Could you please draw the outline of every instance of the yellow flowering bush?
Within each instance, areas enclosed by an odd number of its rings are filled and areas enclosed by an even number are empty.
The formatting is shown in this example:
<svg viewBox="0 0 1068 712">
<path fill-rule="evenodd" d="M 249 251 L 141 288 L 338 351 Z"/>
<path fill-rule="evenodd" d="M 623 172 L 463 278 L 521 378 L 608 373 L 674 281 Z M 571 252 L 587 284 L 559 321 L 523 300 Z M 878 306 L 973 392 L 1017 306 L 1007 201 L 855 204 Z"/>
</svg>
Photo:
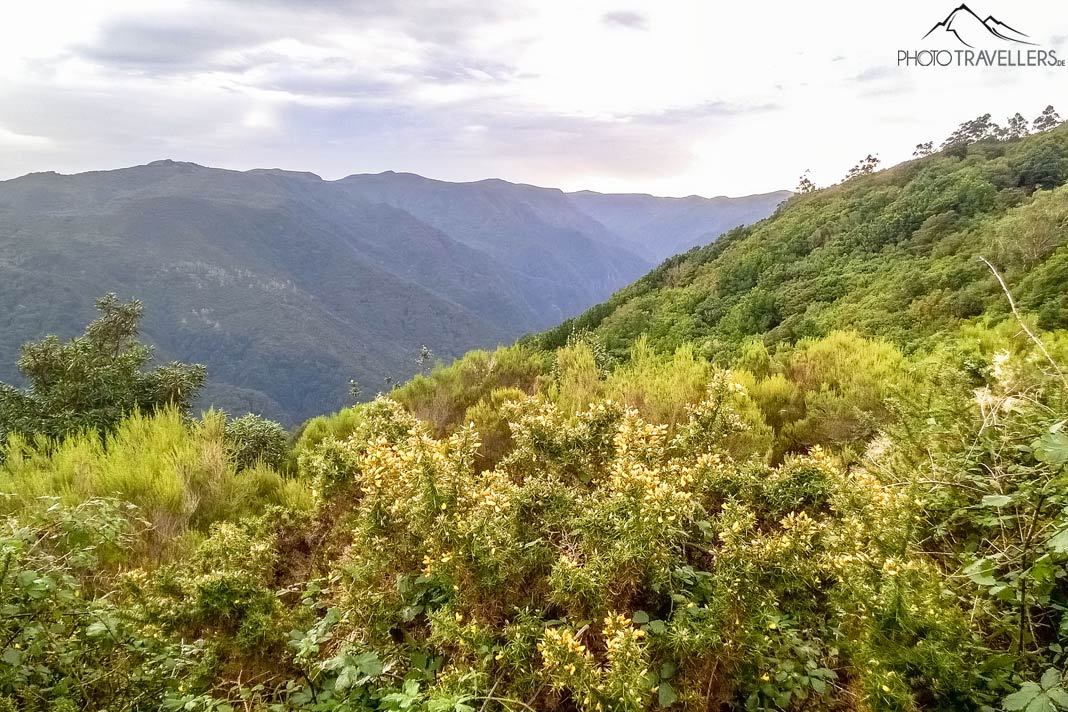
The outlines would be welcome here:
<svg viewBox="0 0 1068 712">
<path fill-rule="evenodd" d="M 341 612 L 334 644 L 372 648 L 401 675 L 431 675 L 418 694 L 477 701 L 477 690 L 501 699 L 523 699 L 540 708 L 572 704 L 584 710 L 635 710 L 674 704 L 704 708 L 710 699 L 756 706 L 831 708 L 842 691 L 893 706 L 911 695 L 887 683 L 889 671 L 899 675 L 905 663 L 885 651 L 886 619 L 907 613 L 913 630 L 938 618 L 933 608 L 940 591 L 929 583 L 924 561 L 910 554 L 897 534 L 918 516 L 911 491 L 880 479 L 877 469 L 845 468 L 817 446 L 774 467 L 763 463 L 770 433 L 745 390 L 729 372 L 715 372 L 705 393 L 671 424 L 648 422 L 635 407 L 605 399 L 571 412 L 549 399 L 521 394 L 502 406 L 509 446 L 490 470 L 479 466 L 480 435 L 474 426 L 460 426 L 444 437 L 386 398 L 366 406 L 354 433 L 342 441 L 325 440 L 304 456 L 305 474 L 324 484 L 321 509 L 333 519 L 333 544 L 344 548 L 326 593 Z M 944 630 L 967 631 L 961 621 L 943 615 Z M 432 660 L 441 660 L 439 672 L 424 672 Z M 412 646 L 428 656 L 412 663 Z"/>
</svg>

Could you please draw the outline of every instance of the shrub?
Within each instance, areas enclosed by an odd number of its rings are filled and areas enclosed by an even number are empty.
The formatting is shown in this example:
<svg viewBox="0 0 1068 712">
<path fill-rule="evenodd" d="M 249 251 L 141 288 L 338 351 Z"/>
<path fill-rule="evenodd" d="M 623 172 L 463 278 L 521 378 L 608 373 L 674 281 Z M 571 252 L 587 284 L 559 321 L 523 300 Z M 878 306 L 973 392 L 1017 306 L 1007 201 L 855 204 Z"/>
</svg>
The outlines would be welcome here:
<svg viewBox="0 0 1068 712">
<path fill-rule="evenodd" d="M 144 710 L 148 699 L 154 709 L 202 677 L 208 657 L 202 641 L 190 644 L 161 638 L 113 597 L 107 581 L 116 574 L 106 565 L 122 548 L 133 545 L 138 537 L 136 511 L 128 504 L 104 500 L 88 500 L 72 507 L 57 503 L 19 519 L 8 517 L 0 530 L 0 635 L 4 646 L 0 666 L 0 709 L 49 710 L 122 708 Z"/>
<path fill-rule="evenodd" d="M 132 414 L 102 441 L 95 433 L 84 433 L 54 442 L 39 438 L 32 441 L 13 435 L 5 450 L 7 459 L 0 467 L 0 506 L 9 511 L 37 508 L 46 496 L 71 505 L 100 497 L 117 498 L 135 505 L 152 526 L 152 536 L 156 542 L 169 541 L 190 527 L 204 531 L 214 522 L 257 511 L 267 504 L 284 504 L 300 507 L 306 499 L 301 483 L 285 480 L 262 464 L 239 475 L 235 462 L 230 457 L 221 413 L 208 413 L 202 421 L 188 423 L 177 409 L 170 408 L 151 415 Z"/>
<path fill-rule="evenodd" d="M 288 435 L 281 425 L 253 414 L 248 414 L 239 418 L 227 420 L 225 426 L 225 435 L 231 455 L 237 467 L 243 469 L 258 463 L 277 469 L 283 465 L 288 451 Z"/>
</svg>

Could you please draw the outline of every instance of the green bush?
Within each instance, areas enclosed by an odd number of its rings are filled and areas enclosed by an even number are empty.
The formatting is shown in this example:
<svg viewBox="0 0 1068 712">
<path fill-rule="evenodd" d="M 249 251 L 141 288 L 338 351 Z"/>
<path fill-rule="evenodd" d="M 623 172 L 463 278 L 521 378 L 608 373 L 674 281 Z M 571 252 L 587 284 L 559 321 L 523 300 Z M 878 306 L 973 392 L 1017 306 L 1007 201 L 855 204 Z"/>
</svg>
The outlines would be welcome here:
<svg viewBox="0 0 1068 712">
<path fill-rule="evenodd" d="M 136 341 L 143 306 L 137 300 L 121 303 L 113 293 L 96 302 L 100 317 L 88 325 L 84 334 L 63 344 L 54 336 L 23 346 L 18 366 L 31 385 L 25 391 L 0 382 L 0 443 L 8 433 L 18 433 L 31 438 L 36 435 L 54 438 L 85 430 L 106 432 L 115 427 L 125 415 L 135 411 L 150 413 L 168 406 L 185 412 L 206 377 L 204 366 L 173 363 L 147 371 L 143 370 L 151 357 L 152 349 Z"/>
<path fill-rule="evenodd" d="M 248 414 L 235 419 L 228 419 L 225 424 L 225 436 L 232 457 L 238 468 L 247 468 L 257 463 L 276 469 L 281 468 L 286 458 L 288 449 L 288 435 L 281 425 L 253 414 Z"/>
<path fill-rule="evenodd" d="M 103 439 L 92 433 L 82 433 L 54 443 L 40 438 L 30 441 L 13 434 L 5 448 L 6 458 L 0 469 L 0 507 L 9 512 L 42 507 L 49 497 L 70 505 L 101 497 L 120 499 L 137 506 L 142 516 L 152 524 L 152 537 L 158 542 L 171 540 L 189 528 L 205 531 L 212 523 L 257 511 L 272 503 L 301 508 L 308 500 L 302 484 L 285 479 L 262 464 L 240 473 L 229 453 L 222 413 L 208 413 L 202 421 L 188 423 L 178 410 L 169 408 L 152 415 L 132 414 Z"/>
</svg>

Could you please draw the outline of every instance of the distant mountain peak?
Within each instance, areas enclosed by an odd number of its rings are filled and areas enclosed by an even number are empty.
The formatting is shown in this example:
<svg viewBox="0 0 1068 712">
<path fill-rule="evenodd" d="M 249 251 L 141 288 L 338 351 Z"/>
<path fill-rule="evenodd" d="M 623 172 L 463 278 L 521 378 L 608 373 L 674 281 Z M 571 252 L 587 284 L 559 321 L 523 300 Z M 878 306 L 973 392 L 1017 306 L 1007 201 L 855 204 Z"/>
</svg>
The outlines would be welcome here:
<svg viewBox="0 0 1068 712">
<path fill-rule="evenodd" d="M 195 163 L 183 161 L 178 161 L 171 159 L 160 159 L 144 164 L 148 167 L 184 167 L 203 168 L 203 166 Z"/>
</svg>

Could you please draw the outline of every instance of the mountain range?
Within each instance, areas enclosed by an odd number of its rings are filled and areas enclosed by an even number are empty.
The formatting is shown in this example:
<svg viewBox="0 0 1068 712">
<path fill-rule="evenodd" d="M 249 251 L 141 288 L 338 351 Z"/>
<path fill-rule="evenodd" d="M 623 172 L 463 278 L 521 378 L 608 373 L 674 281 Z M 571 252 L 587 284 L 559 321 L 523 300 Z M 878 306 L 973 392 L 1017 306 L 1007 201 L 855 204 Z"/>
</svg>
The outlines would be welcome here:
<svg viewBox="0 0 1068 712">
<path fill-rule="evenodd" d="M 446 361 L 470 349 L 509 341 L 583 312 L 673 253 L 710 242 L 727 229 L 767 217 L 789 194 L 784 191 L 740 198 L 659 198 L 647 195 L 572 193 L 497 180 L 457 184 L 392 172 L 326 181 L 313 174 L 278 170 L 229 171 L 167 160 L 125 169 L 69 175 L 38 173 L 0 183 L 0 381 L 19 382 L 15 365 L 20 344 L 52 332 L 69 338 L 91 317 L 94 299 L 109 290 L 145 302 L 144 335 L 160 359 L 206 363 L 210 381 L 201 402 L 237 412 L 253 411 L 291 424 L 346 403 L 348 380 L 358 380 L 367 396 L 413 374 L 422 344 Z"/>
</svg>

